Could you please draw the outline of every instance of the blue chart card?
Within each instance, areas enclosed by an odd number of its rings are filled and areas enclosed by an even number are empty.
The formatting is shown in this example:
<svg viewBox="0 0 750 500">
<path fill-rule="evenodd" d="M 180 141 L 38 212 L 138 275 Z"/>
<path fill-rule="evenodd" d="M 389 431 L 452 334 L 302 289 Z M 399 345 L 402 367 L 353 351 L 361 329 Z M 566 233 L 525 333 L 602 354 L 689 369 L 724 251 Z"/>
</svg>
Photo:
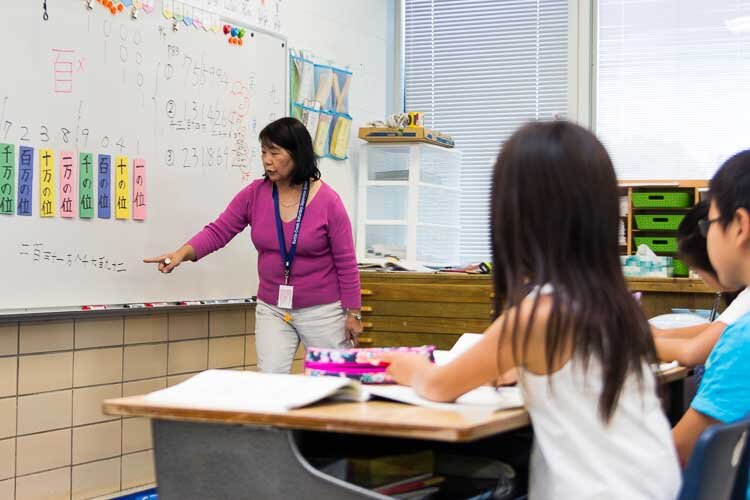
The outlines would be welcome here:
<svg viewBox="0 0 750 500">
<path fill-rule="evenodd" d="M 98 166 L 97 170 L 98 174 L 98 200 L 97 204 L 98 210 L 98 218 L 107 219 L 111 218 L 111 155 L 98 155 Z"/>
<path fill-rule="evenodd" d="M 33 208 L 33 187 L 34 173 L 33 169 L 34 165 L 34 147 L 20 146 L 19 153 L 18 199 L 17 204 L 17 214 L 24 216 L 31 216 Z"/>
</svg>

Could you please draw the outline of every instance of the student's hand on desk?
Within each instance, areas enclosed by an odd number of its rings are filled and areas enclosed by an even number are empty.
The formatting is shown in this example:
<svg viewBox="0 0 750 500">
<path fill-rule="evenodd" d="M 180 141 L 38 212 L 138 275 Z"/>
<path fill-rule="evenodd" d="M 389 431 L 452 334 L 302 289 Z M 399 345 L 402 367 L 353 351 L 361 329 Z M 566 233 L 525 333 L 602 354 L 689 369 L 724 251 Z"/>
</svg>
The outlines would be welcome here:
<svg viewBox="0 0 750 500">
<path fill-rule="evenodd" d="M 422 355 L 411 353 L 385 352 L 379 356 L 381 362 L 389 363 L 386 372 L 393 377 L 395 382 L 402 385 L 413 385 L 415 376 L 418 373 L 426 371 L 431 369 L 435 366 L 432 362 Z"/>
</svg>

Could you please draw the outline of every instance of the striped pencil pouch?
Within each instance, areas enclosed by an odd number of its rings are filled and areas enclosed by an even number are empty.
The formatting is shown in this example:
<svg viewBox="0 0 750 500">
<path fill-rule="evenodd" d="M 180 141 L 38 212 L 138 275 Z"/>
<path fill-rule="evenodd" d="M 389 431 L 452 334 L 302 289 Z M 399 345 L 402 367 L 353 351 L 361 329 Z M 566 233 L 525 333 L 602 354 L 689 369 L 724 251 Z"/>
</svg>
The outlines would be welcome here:
<svg viewBox="0 0 750 500">
<path fill-rule="evenodd" d="M 387 365 L 378 363 L 379 355 L 384 352 L 403 352 L 416 353 L 424 356 L 434 362 L 433 352 L 436 346 L 410 347 L 358 348 L 341 349 L 307 348 L 304 364 L 305 374 L 312 376 L 334 376 L 352 378 L 366 384 L 386 384 L 393 383 L 392 378 L 385 372 Z"/>
</svg>

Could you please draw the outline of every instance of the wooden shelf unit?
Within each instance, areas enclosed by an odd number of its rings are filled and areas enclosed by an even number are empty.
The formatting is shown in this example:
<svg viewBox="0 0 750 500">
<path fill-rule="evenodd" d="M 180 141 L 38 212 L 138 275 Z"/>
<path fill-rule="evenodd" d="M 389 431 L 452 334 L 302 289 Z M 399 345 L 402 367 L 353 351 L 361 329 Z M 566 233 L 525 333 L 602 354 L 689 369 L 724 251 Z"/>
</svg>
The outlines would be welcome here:
<svg viewBox="0 0 750 500">
<path fill-rule="evenodd" d="M 633 192 L 652 190 L 657 191 L 664 191 L 677 190 L 690 192 L 692 196 L 692 204 L 698 202 L 708 186 L 708 180 L 637 180 L 623 181 L 619 182 L 621 198 L 627 196 L 628 213 L 620 218 L 625 218 L 626 244 L 620 246 L 626 250 L 625 256 L 635 254 L 634 234 L 651 234 L 659 236 L 675 235 L 675 230 L 637 230 L 634 216 L 635 214 L 656 213 L 685 213 L 689 209 L 681 208 L 633 208 Z"/>
</svg>

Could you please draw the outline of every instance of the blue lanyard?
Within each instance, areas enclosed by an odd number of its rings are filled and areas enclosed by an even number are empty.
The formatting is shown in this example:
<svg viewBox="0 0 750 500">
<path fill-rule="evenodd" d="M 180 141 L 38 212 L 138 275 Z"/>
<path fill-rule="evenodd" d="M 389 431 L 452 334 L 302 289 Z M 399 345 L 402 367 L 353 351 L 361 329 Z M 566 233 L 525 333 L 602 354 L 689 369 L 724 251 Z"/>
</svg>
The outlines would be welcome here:
<svg viewBox="0 0 750 500">
<path fill-rule="evenodd" d="M 273 185 L 273 200 L 274 200 L 277 234 L 282 261 L 284 265 L 284 273 L 285 285 L 288 285 L 289 279 L 291 272 L 291 266 L 295 256 L 299 233 L 307 201 L 309 189 L 309 181 L 305 181 L 301 194 L 291 245 L 287 253 L 283 228 L 283 224 L 280 213 L 280 208 L 278 190 L 276 184 Z"/>
</svg>

